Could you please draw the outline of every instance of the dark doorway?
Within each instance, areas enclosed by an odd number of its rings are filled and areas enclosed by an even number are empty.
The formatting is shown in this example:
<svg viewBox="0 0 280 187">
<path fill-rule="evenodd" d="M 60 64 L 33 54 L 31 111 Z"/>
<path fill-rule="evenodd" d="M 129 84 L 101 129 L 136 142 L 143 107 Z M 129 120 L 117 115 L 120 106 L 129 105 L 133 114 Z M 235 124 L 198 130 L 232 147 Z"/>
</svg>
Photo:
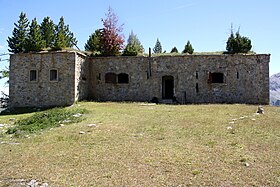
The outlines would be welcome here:
<svg viewBox="0 0 280 187">
<path fill-rule="evenodd" d="M 162 79 L 162 95 L 163 99 L 173 99 L 174 95 L 174 80 L 173 76 L 163 76 Z"/>
</svg>

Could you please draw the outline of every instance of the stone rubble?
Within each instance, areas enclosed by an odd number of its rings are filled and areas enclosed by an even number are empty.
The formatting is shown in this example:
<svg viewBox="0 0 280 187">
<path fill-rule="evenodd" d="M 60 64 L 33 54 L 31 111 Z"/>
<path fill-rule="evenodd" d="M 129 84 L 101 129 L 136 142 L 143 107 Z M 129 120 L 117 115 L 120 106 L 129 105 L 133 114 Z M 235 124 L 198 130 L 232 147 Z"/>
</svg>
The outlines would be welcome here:
<svg viewBox="0 0 280 187">
<path fill-rule="evenodd" d="M 49 186 L 48 183 L 43 183 L 33 179 L 28 183 L 26 185 L 29 187 L 48 187 Z"/>
<path fill-rule="evenodd" d="M 257 113 L 260 114 L 264 114 L 264 110 L 262 106 L 261 105 L 259 106 L 258 107 Z"/>
<path fill-rule="evenodd" d="M 79 113 L 76 114 L 74 114 L 73 117 L 81 117 L 83 115 Z"/>
<path fill-rule="evenodd" d="M 3 127 L 7 126 L 7 124 L 0 124 L 0 128 Z"/>
<path fill-rule="evenodd" d="M 91 127 L 97 127 L 97 125 L 95 124 L 89 124 L 86 126 Z"/>
</svg>

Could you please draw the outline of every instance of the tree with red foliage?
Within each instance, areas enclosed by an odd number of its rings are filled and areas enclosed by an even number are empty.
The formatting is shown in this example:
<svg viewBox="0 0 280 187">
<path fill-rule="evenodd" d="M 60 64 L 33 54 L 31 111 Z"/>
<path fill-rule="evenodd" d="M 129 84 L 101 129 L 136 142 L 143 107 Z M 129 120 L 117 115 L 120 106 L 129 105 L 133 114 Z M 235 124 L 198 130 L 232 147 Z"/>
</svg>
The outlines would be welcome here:
<svg viewBox="0 0 280 187">
<path fill-rule="evenodd" d="M 100 19 L 103 23 L 104 28 L 101 29 L 101 38 L 100 36 L 101 51 L 100 51 L 102 56 L 115 56 L 120 54 L 122 49 L 124 49 L 124 45 L 125 39 L 124 41 L 124 36 L 121 32 L 123 31 L 123 24 L 119 26 L 118 25 L 118 18 L 111 7 L 109 7 L 108 12 L 105 19 Z"/>
</svg>

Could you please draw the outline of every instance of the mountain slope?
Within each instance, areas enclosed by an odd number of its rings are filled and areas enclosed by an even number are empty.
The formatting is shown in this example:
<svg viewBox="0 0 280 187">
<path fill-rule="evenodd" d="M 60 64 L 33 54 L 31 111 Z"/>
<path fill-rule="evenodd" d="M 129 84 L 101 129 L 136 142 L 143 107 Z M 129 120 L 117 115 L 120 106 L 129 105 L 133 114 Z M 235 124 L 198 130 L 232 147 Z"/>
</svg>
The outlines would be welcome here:
<svg viewBox="0 0 280 187">
<path fill-rule="evenodd" d="M 272 75 L 270 78 L 270 102 L 272 105 L 276 105 L 279 106 L 280 104 L 280 73 L 279 73 Z"/>
</svg>

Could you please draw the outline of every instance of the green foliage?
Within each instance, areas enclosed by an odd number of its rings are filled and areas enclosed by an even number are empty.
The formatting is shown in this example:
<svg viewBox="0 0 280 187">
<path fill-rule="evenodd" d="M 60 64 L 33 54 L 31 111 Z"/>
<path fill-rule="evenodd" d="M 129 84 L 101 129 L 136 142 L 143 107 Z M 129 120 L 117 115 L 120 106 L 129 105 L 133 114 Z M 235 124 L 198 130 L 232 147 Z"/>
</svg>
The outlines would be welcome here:
<svg viewBox="0 0 280 187">
<path fill-rule="evenodd" d="M 69 26 L 70 25 L 65 25 L 63 16 L 62 18 L 61 16 L 59 23 L 55 28 L 56 33 L 54 43 L 53 49 L 56 50 L 61 50 L 61 49 L 70 47 L 70 48 L 77 44 L 77 42 L 76 38 L 75 38 L 73 33 L 70 31 Z"/>
<path fill-rule="evenodd" d="M 60 50 L 67 47 L 66 38 L 64 34 L 64 31 L 63 30 L 58 28 L 57 26 L 56 29 L 56 33 L 53 47 L 51 48 L 54 50 Z"/>
<path fill-rule="evenodd" d="M 40 27 L 41 29 L 41 34 L 43 38 L 44 41 L 45 39 L 46 48 L 50 48 L 53 47 L 55 36 L 55 25 L 51 19 L 49 18 L 51 17 L 45 17 L 42 22 Z"/>
<path fill-rule="evenodd" d="M 226 45 L 226 49 L 229 54 L 242 53 L 248 53 L 251 49 L 252 48 L 251 41 L 248 37 L 241 36 L 239 33 L 239 29 L 234 36 L 233 29 L 231 29 L 231 33 L 227 41 Z"/>
<path fill-rule="evenodd" d="M 182 53 L 184 53 L 193 54 L 194 50 L 189 40 L 187 43 L 188 44 L 186 44 L 184 49 Z"/>
<path fill-rule="evenodd" d="M 85 45 L 85 49 L 86 51 L 90 51 L 94 53 L 100 53 L 101 49 L 100 36 L 101 38 L 101 31 L 100 29 L 96 29 L 98 30 L 94 30 L 96 31 L 90 35 L 88 41 L 87 39 L 87 43 Z"/>
<path fill-rule="evenodd" d="M 170 53 L 178 53 L 178 49 L 175 47 L 173 47 Z"/>
<path fill-rule="evenodd" d="M 144 51 L 143 45 L 142 47 L 140 40 L 136 37 L 138 36 L 134 34 L 133 31 L 132 31 L 129 36 L 126 47 L 125 48 L 123 54 L 125 56 L 137 56 L 138 54 L 142 54 Z"/>
<path fill-rule="evenodd" d="M 106 56 L 113 56 L 118 55 L 122 52 L 120 52 L 124 47 L 124 37 L 121 33 L 123 29 L 122 26 L 124 25 L 118 26 L 118 18 L 117 16 L 109 6 L 108 12 L 105 19 L 101 19 L 103 23 L 103 27 L 101 30 L 101 36 L 100 40 L 101 46 L 101 55 Z"/>
<path fill-rule="evenodd" d="M 59 126 L 59 124 L 66 123 L 74 123 L 78 122 L 82 120 L 82 117 L 78 117 L 74 115 L 86 113 L 86 109 L 73 109 L 73 110 L 61 108 L 55 108 L 49 110 L 37 113 L 31 116 L 18 121 L 15 124 L 15 126 L 8 128 L 7 133 L 10 134 L 21 135 L 27 133 L 35 133 L 41 130 L 45 129 Z"/>
<path fill-rule="evenodd" d="M 22 12 L 19 17 L 19 22 L 14 24 L 15 26 L 11 37 L 8 37 L 8 40 L 7 40 L 10 52 L 15 53 L 34 51 L 38 51 L 44 48 L 50 48 L 58 50 L 65 48 L 70 48 L 77 45 L 77 41 L 73 33 L 69 30 L 69 25 L 65 25 L 63 16 L 61 17 L 58 25 L 55 25 L 49 17 L 45 17 L 41 25 L 38 25 L 36 18 L 33 19 L 31 24 L 29 27 L 29 22 L 27 18 L 26 19 L 26 14 Z"/>
<path fill-rule="evenodd" d="M 0 79 L 5 78 L 9 78 L 9 70 L 8 69 L 4 69 L 0 71 Z"/>
<path fill-rule="evenodd" d="M 44 41 L 43 38 L 41 34 L 40 26 L 38 24 L 36 20 L 36 18 L 34 18 L 31 23 L 27 37 L 25 43 L 25 51 L 39 51 L 46 47 L 45 39 Z"/>
<path fill-rule="evenodd" d="M 9 39 L 7 40 L 9 48 L 9 52 L 16 53 L 24 52 L 26 50 L 25 47 L 25 38 L 26 40 L 28 30 L 29 22 L 27 18 L 25 13 L 21 12 L 18 23 L 14 23 L 15 27 L 15 28 L 13 29 L 12 36 L 7 38 Z"/>
<path fill-rule="evenodd" d="M 162 53 L 162 46 L 158 38 L 155 45 L 154 49 L 153 47 L 153 52 L 157 54 L 160 53 Z"/>
</svg>

